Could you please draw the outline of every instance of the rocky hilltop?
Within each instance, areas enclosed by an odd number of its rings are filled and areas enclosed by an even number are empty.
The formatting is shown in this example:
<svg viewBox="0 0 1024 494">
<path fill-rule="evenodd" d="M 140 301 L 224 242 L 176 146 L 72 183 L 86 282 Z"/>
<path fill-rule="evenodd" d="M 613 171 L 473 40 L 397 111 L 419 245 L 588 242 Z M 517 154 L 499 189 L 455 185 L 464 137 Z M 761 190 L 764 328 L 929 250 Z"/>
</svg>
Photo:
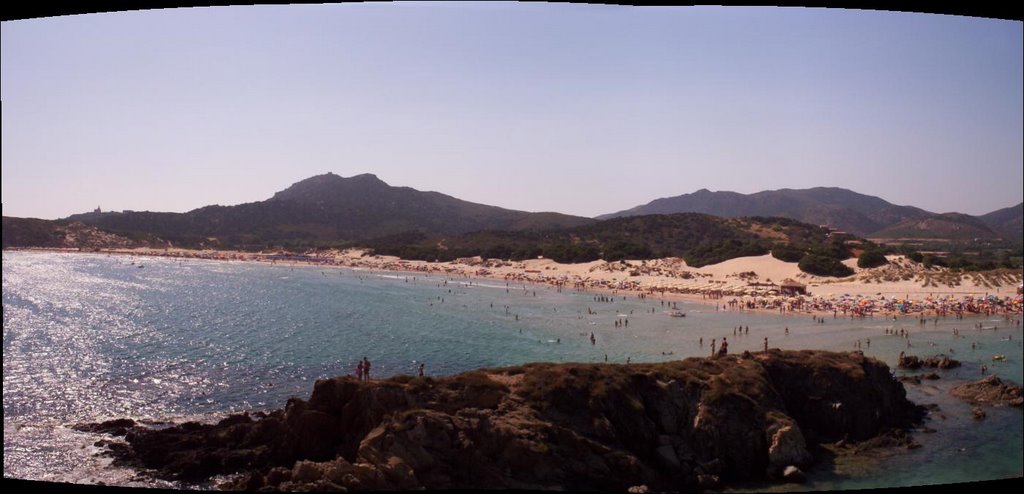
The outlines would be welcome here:
<svg viewBox="0 0 1024 494">
<path fill-rule="evenodd" d="M 700 489 L 736 481 L 779 478 L 813 462 L 817 443 L 868 441 L 891 432 L 898 435 L 923 418 L 924 410 L 908 401 L 903 388 L 884 363 L 857 353 L 771 350 L 768 354 L 745 354 L 653 364 L 536 364 L 468 372 L 445 378 L 399 376 L 364 384 L 349 376 L 317 380 L 310 400 L 290 399 L 284 411 L 230 416 L 211 426 L 191 422 L 159 430 L 126 420 L 83 425 L 78 428 L 124 436 L 124 441 L 104 441 L 117 464 L 140 468 L 159 478 L 199 482 L 219 474 L 241 473 L 222 487 L 253 490 L 372 490 L 508 488 L 619 491 L 642 485 L 654 490 Z"/>
</svg>

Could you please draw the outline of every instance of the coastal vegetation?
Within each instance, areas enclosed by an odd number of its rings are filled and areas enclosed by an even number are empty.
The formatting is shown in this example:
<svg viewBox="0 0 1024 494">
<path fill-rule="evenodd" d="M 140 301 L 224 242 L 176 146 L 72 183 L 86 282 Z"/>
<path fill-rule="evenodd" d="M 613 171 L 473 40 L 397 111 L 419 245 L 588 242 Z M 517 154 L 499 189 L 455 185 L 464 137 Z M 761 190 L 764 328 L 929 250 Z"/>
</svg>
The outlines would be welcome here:
<svg viewBox="0 0 1024 494">
<path fill-rule="evenodd" d="M 717 263 L 738 257 L 764 255 L 778 246 L 840 259 L 850 253 L 819 227 L 784 218 L 768 218 L 760 217 L 727 219 L 694 213 L 682 213 L 671 215 L 653 215 L 611 219 L 576 228 L 538 232 L 475 232 L 463 235 L 447 236 L 410 233 L 379 238 L 351 246 L 368 246 L 378 254 L 393 255 L 407 259 L 433 261 L 446 261 L 475 256 L 516 261 L 544 257 L 563 263 L 589 262 L 600 259 L 614 261 L 627 259 L 642 260 L 670 257 L 682 257 L 689 266 L 698 267 Z"/>
<path fill-rule="evenodd" d="M 820 276 L 843 277 L 850 276 L 854 274 L 853 270 L 836 259 L 822 255 L 812 254 L 806 254 L 799 262 L 799 267 L 801 271 Z"/>
<path fill-rule="evenodd" d="M 879 249 L 871 249 L 863 252 L 857 259 L 857 266 L 860 268 L 873 268 L 885 265 L 888 262 L 883 251 Z"/>
</svg>

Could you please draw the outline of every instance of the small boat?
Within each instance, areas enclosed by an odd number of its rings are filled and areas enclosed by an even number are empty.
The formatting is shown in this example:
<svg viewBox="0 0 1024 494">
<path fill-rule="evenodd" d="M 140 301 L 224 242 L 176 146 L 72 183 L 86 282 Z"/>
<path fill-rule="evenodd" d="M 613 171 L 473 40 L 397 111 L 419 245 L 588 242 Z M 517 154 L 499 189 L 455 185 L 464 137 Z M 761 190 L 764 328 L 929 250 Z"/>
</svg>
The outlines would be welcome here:
<svg viewBox="0 0 1024 494">
<path fill-rule="evenodd" d="M 684 317 L 686 316 L 685 312 L 683 312 L 678 310 L 674 310 L 667 313 L 671 317 Z"/>
<path fill-rule="evenodd" d="M 993 362 L 994 361 L 1004 361 L 1006 360 L 1006 356 L 1004 355 L 996 355 L 992 357 Z"/>
</svg>

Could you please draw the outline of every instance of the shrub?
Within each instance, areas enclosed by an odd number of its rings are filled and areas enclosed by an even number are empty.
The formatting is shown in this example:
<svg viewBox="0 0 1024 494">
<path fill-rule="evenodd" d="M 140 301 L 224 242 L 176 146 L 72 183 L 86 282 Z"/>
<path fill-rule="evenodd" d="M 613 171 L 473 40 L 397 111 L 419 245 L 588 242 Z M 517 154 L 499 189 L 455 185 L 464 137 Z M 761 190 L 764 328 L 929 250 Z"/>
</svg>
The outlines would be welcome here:
<svg viewBox="0 0 1024 494">
<path fill-rule="evenodd" d="M 806 254 L 799 262 L 798 266 L 801 271 L 811 274 L 820 276 L 843 277 L 849 276 L 855 274 L 852 269 L 833 258 L 811 254 Z"/>
<path fill-rule="evenodd" d="M 803 250 L 791 245 L 786 245 L 780 244 L 773 247 L 771 253 L 774 258 L 787 262 L 799 262 L 805 254 Z"/>
<path fill-rule="evenodd" d="M 649 259 L 653 257 L 652 251 L 648 245 L 641 243 L 633 242 L 622 240 L 618 240 L 606 243 L 603 249 L 603 259 L 610 262 L 629 259 Z"/>
<path fill-rule="evenodd" d="M 888 262 L 883 253 L 877 250 L 867 250 L 861 254 L 857 262 L 857 266 L 861 268 L 873 268 L 887 264 Z"/>
</svg>

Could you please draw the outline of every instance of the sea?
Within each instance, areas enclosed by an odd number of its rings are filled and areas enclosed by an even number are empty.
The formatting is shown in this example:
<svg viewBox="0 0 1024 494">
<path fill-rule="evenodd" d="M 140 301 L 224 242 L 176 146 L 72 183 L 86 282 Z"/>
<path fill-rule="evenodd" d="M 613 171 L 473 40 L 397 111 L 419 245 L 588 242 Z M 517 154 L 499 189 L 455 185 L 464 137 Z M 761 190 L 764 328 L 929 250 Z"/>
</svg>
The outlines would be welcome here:
<svg viewBox="0 0 1024 494">
<path fill-rule="evenodd" d="M 914 432 L 921 449 L 884 452 L 869 459 L 840 460 L 808 470 L 809 483 L 744 485 L 733 490 L 826 490 L 909 486 L 1024 477 L 1024 422 L 1020 408 L 992 407 L 984 420 L 974 420 L 970 406 L 949 396 L 951 386 L 980 377 L 982 364 L 1005 380 L 1022 383 L 1024 334 L 1018 322 L 999 316 L 928 319 L 923 325 L 915 316 L 859 318 L 782 314 L 728 310 L 714 303 L 683 302 L 492 280 L 314 266 L 216 261 L 83 253 L 4 251 L 2 260 L 3 344 L 4 477 L 64 482 L 163 487 L 174 486 L 110 464 L 94 444 L 103 436 L 72 430 L 74 424 L 126 417 L 151 422 L 216 421 L 227 413 L 282 408 L 289 397 L 308 398 L 316 378 L 354 373 L 359 358 L 372 362 L 372 378 L 416 373 L 422 363 L 427 375 L 442 376 L 477 368 L 515 365 L 530 362 L 658 362 L 711 354 L 710 341 L 728 339 L 730 353 L 762 350 L 765 337 L 772 348 L 850 351 L 857 349 L 894 367 L 900 350 L 923 357 L 944 352 L 964 363 L 961 368 L 939 372 L 942 379 L 907 386 L 909 399 L 920 404 L 934 403 L 940 407 L 924 425 L 937 432 Z M 885 334 L 890 329 L 910 331 L 910 349 L 903 337 Z M 673 307 L 687 316 L 669 317 Z"/>
</svg>

